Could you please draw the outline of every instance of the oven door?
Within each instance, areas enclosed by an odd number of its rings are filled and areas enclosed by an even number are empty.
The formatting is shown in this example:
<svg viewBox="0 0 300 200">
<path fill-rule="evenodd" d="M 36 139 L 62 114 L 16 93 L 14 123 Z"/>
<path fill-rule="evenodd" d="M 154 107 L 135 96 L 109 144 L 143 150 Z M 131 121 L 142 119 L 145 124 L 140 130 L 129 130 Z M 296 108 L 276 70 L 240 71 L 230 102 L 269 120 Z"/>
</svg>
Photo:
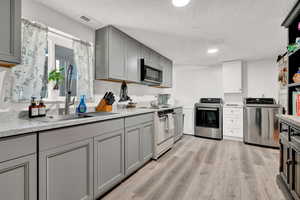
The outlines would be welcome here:
<svg viewBox="0 0 300 200">
<path fill-rule="evenodd" d="M 196 114 L 195 125 L 197 127 L 214 128 L 219 129 L 220 127 L 220 122 L 219 124 L 220 116 L 220 108 L 216 107 L 196 107 L 195 114 Z"/>
</svg>

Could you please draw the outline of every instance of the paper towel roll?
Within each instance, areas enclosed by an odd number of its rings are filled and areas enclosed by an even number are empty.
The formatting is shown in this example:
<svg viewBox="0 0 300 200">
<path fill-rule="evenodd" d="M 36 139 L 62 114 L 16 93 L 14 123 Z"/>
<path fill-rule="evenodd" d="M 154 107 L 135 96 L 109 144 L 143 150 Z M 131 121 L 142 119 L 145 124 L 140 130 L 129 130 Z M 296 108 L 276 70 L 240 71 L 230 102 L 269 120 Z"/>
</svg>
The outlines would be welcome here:
<svg viewBox="0 0 300 200">
<path fill-rule="evenodd" d="M 4 80 L 6 72 L 7 71 L 0 71 L 0 102 L 3 102 L 4 98 Z"/>
<path fill-rule="evenodd" d="M 0 113 L 3 112 L 8 112 L 10 109 L 10 107 L 7 102 L 3 101 L 5 100 L 5 95 L 6 95 L 5 93 L 6 91 L 5 84 L 6 86 L 5 81 L 7 81 L 7 77 L 6 77 L 8 73 L 6 72 L 8 71 L 0 71 Z"/>
</svg>

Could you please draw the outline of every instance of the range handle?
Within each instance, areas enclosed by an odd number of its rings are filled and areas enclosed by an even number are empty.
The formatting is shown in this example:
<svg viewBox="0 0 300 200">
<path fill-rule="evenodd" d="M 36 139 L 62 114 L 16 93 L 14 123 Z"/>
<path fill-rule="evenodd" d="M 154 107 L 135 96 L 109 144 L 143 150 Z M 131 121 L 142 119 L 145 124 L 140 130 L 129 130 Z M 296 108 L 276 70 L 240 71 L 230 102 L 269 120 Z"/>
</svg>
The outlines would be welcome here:
<svg viewBox="0 0 300 200">
<path fill-rule="evenodd" d="M 198 107 L 197 110 L 201 110 L 210 111 L 218 111 L 218 108 L 210 108 Z"/>
</svg>

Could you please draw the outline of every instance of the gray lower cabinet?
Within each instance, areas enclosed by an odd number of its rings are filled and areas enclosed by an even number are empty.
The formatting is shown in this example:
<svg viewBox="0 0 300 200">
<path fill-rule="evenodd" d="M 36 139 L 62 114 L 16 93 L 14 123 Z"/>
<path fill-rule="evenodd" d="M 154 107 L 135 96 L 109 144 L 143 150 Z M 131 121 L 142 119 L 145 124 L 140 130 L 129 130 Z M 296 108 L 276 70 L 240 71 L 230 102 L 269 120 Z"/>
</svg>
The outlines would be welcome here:
<svg viewBox="0 0 300 200">
<path fill-rule="evenodd" d="M 89 139 L 43 151 L 39 153 L 39 183 L 40 189 L 39 200 L 93 200 L 93 139 Z"/>
<path fill-rule="evenodd" d="M 1 26 L 0 31 L 0 63 L 13 63 L 18 64 L 21 60 L 21 0 L 0 0 L 0 22 Z"/>
<path fill-rule="evenodd" d="M 154 131 L 153 124 L 153 114 L 145 114 L 147 115 L 142 115 L 131 117 L 125 119 L 125 175 L 127 176 L 133 173 L 152 158 L 153 154 Z"/>
<path fill-rule="evenodd" d="M 141 152 L 142 158 L 142 162 L 146 162 L 150 160 L 153 156 L 154 148 L 154 127 L 152 122 L 148 122 L 150 123 L 142 124 L 141 129 L 141 142 L 142 154 Z"/>
<path fill-rule="evenodd" d="M 139 125 L 129 128 L 126 128 L 125 133 L 125 174 L 128 175 L 132 173 L 138 169 L 142 164 L 141 155 L 141 129 Z"/>
<path fill-rule="evenodd" d="M 36 154 L 0 163 L 0 199 L 7 200 L 37 200 L 37 175 Z"/>
<path fill-rule="evenodd" d="M 37 200 L 37 166 L 36 143 L 36 135 L 35 135 L 20 136 L 22 137 L 5 138 L 0 140 L 0 199 L 11 200 Z"/>
<path fill-rule="evenodd" d="M 95 199 L 100 197 L 100 196 L 120 182 L 124 177 L 124 129 L 120 130 L 98 136 L 94 138 L 94 194 Z"/>
</svg>

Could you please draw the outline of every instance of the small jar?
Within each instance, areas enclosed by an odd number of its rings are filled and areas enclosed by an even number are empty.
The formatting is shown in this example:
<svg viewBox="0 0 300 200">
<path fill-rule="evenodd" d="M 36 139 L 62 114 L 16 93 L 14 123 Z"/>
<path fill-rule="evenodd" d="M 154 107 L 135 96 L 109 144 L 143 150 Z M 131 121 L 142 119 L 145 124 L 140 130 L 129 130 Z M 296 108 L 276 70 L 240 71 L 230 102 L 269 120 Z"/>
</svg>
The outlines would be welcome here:
<svg viewBox="0 0 300 200">
<path fill-rule="evenodd" d="M 300 67 L 297 72 L 298 73 L 295 73 L 293 77 L 293 81 L 296 83 L 299 83 L 300 81 Z"/>
</svg>

